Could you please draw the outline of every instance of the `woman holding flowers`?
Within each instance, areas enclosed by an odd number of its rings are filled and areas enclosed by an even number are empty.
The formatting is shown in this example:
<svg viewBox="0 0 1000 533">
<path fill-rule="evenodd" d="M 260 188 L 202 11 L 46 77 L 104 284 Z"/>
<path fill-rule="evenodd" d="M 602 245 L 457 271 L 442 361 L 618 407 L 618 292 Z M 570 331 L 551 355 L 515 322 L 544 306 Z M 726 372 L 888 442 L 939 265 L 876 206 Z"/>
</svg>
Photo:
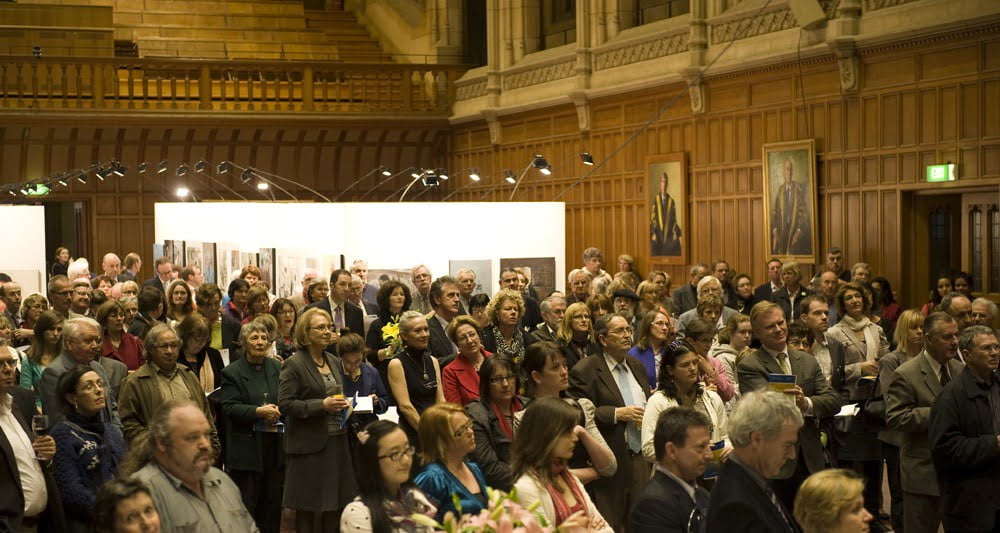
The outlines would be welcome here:
<svg viewBox="0 0 1000 533">
<path fill-rule="evenodd" d="M 406 285 L 396 280 L 389 280 L 382 283 L 378 291 L 376 298 L 379 311 L 378 317 L 373 321 L 368 330 L 366 341 L 369 348 L 369 356 L 371 364 L 378 370 L 384 386 L 389 391 L 388 376 L 388 363 L 401 349 L 401 338 L 399 332 L 399 319 L 402 313 L 411 305 L 412 299 L 409 289 Z"/>
<path fill-rule="evenodd" d="M 358 434 L 359 444 L 356 454 L 357 470 L 370 474 L 358 477 L 360 495 L 344 509 L 340 522 L 342 532 L 357 532 L 390 533 L 396 531 L 411 533 L 433 532 L 434 528 L 418 522 L 420 515 L 432 520 L 437 511 L 427 498 L 409 479 L 415 451 L 402 429 L 396 424 L 386 419 L 370 423 Z"/>
<path fill-rule="evenodd" d="M 613 531 L 596 508 L 581 482 L 570 472 L 567 462 L 573 455 L 577 441 L 586 430 L 578 424 L 579 414 L 574 407 L 555 397 L 545 397 L 533 401 L 526 410 L 512 448 L 512 468 L 515 474 L 516 498 L 521 505 L 527 506 L 537 501 L 541 502 L 539 509 L 550 524 L 567 531 L 578 530 L 609 532 Z"/>
</svg>

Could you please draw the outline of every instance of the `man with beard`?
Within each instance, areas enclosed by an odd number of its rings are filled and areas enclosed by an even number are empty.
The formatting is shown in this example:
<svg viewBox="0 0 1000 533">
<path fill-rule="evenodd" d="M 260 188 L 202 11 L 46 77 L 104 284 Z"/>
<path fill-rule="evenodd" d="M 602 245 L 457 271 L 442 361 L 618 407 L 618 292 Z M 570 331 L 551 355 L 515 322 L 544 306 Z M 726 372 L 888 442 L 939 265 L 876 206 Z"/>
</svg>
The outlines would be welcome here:
<svg viewBox="0 0 1000 533">
<path fill-rule="evenodd" d="M 242 501 L 240 491 L 229 476 L 213 466 L 213 444 L 215 437 L 214 427 L 198 405 L 191 401 L 174 399 L 163 404 L 149 422 L 149 437 L 138 444 L 143 450 L 136 450 L 136 457 L 147 457 L 149 461 L 134 472 L 133 477 L 145 483 L 149 488 L 159 513 L 162 531 L 239 532 L 260 532 Z"/>
</svg>

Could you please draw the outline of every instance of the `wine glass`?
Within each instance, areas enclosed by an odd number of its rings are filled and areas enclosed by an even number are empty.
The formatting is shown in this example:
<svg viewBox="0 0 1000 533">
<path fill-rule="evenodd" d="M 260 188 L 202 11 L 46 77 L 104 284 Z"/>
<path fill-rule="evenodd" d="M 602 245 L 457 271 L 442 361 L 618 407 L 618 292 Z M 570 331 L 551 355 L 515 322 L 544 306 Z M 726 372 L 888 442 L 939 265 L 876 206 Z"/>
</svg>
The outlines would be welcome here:
<svg viewBox="0 0 1000 533">
<path fill-rule="evenodd" d="M 48 415 L 41 414 L 37 414 L 33 416 L 31 425 L 34 432 L 36 440 L 47 435 L 49 428 L 49 419 Z M 36 458 L 40 460 L 44 458 L 36 453 Z"/>
</svg>

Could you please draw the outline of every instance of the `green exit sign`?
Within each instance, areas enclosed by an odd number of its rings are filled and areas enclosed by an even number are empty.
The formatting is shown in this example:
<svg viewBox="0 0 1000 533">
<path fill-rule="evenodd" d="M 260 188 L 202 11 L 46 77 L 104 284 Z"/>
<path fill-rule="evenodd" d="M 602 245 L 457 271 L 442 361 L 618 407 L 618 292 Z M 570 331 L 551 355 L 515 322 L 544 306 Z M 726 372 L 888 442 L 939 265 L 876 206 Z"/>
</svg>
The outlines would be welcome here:
<svg viewBox="0 0 1000 533">
<path fill-rule="evenodd" d="M 955 181 L 956 179 L 955 164 L 943 164 L 941 165 L 930 165 L 926 167 L 926 182 L 936 182 Z"/>
</svg>

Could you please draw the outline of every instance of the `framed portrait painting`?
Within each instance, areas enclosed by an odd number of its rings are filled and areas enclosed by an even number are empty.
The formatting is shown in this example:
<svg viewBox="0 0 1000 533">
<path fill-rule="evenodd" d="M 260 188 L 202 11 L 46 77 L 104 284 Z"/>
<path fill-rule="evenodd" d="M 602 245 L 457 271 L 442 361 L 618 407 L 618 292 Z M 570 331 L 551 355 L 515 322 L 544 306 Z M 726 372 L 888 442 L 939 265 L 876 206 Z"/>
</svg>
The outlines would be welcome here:
<svg viewBox="0 0 1000 533">
<path fill-rule="evenodd" d="M 814 140 L 809 140 L 764 144 L 763 149 L 763 192 L 765 200 L 765 222 L 768 255 L 777 257 L 785 261 L 796 261 L 815 264 L 818 244 L 816 166 Z"/>
<path fill-rule="evenodd" d="M 656 263 L 686 265 L 687 261 L 688 226 L 687 187 L 687 173 L 685 152 L 646 156 L 646 189 L 648 229 L 648 240 L 651 260 Z"/>
</svg>

